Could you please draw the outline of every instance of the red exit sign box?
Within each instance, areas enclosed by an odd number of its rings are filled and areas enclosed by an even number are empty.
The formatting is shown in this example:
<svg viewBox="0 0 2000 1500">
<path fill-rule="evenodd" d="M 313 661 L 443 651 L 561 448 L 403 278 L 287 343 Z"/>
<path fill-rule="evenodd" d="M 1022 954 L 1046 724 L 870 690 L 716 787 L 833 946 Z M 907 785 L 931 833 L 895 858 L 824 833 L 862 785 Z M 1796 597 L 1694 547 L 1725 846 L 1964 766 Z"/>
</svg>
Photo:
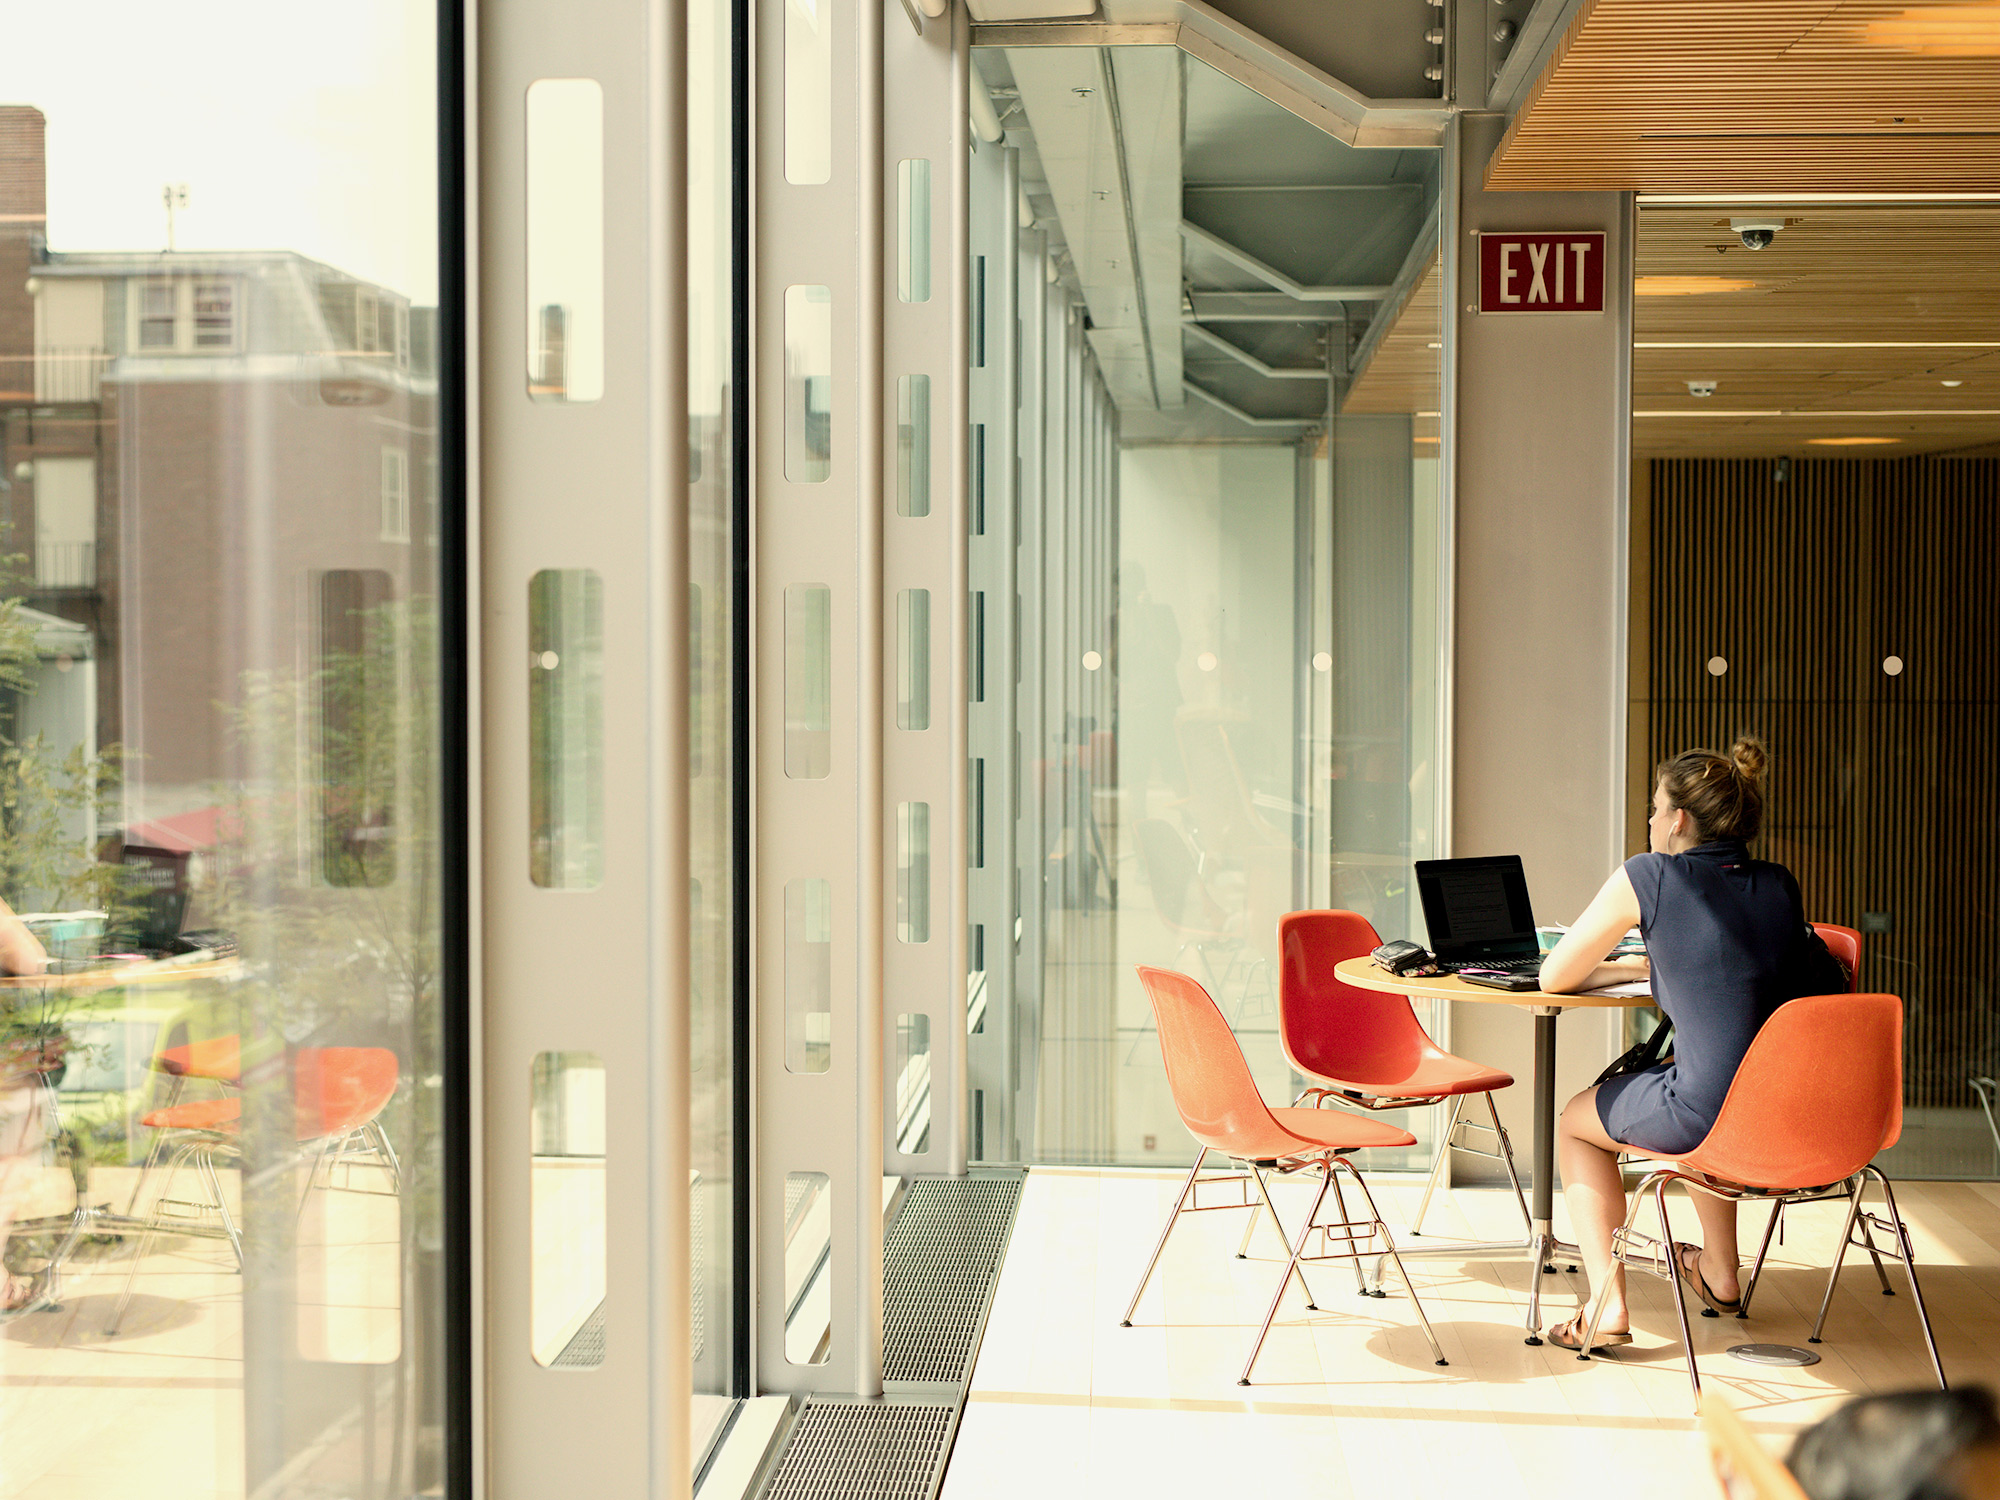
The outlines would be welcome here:
<svg viewBox="0 0 2000 1500">
<path fill-rule="evenodd" d="M 1606 234 L 1602 232 L 1479 234 L 1480 282 L 1479 306 L 1482 313 L 1594 313 L 1603 312 Z"/>
</svg>

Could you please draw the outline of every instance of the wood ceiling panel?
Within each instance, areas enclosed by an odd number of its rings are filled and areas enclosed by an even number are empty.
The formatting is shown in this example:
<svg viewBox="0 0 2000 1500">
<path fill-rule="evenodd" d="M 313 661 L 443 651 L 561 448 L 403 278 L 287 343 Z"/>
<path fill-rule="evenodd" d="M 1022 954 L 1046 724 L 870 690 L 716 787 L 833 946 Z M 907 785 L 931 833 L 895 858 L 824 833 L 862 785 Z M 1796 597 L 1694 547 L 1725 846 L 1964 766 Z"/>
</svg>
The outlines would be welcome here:
<svg viewBox="0 0 2000 1500">
<path fill-rule="evenodd" d="M 1431 413 L 1420 423 L 1419 434 L 1435 440 L 1440 399 L 1441 365 L 1441 272 L 1435 259 L 1413 290 L 1401 313 L 1349 390 L 1341 406 L 1342 413 L 1366 414 Z"/>
<path fill-rule="evenodd" d="M 1547 72 L 1513 121 L 1487 173 L 1492 189 L 1723 192 L 1992 191 L 2000 188 L 2000 4 L 1979 0 L 1598 0 L 1581 8 Z"/>
</svg>

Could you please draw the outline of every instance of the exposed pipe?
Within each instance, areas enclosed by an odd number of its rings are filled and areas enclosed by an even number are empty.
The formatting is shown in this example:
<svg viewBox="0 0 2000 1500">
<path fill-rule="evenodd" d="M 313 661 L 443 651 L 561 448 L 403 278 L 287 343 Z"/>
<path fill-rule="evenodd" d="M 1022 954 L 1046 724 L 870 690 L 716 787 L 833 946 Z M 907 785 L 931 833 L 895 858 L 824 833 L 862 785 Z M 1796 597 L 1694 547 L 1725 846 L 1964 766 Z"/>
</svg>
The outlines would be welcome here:
<svg viewBox="0 0 2000 1500">
<path fill-rule="evenodd" d="M 970 81 L 969 93 L 970 117 L 973 130 L 980 140 L 990 143 L 997 143 L 1002 139 L 1003 131 L 1000 119 L 987 88 L 976 74 Z M 942 14 L 942 0 L 936 0 L 941 5 L 938 14 Z M 926 0 L 918 0 L 922 5 Z"/>
</svg>

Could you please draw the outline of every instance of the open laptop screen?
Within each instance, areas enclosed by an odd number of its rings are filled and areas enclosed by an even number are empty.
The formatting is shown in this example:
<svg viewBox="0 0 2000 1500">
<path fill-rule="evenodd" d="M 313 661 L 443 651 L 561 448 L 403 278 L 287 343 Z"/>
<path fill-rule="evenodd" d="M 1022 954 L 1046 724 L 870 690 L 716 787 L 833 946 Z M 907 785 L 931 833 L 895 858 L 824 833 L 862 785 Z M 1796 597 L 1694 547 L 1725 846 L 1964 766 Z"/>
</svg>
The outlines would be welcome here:
<svg viewBox="0 0 2000 1500">
<path fill-rule="evenodd" d="M 1521 861 L 1511 856 L 1417 862 L 1416 870 L 1431 948 L 1442 958 L 1533 954 L 1536 950 L 1533 914 Z"/>
</svg>

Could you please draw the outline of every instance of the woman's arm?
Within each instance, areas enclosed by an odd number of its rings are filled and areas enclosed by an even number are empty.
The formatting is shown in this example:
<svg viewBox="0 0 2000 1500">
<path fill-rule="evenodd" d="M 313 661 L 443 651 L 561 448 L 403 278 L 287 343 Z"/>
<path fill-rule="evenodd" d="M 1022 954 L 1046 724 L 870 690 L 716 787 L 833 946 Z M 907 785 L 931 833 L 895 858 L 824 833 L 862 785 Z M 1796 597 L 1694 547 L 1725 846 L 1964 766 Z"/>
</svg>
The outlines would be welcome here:
<svg viewBox="0 0 2000 1500">
<path fill-rule="evenodd" d="M 1540 989 L 1550 993 L 1576 993 L 1606 985 L 1650 977 L 1645 958 L 1605 962 L 1608 953 L 1640 919 L 1638 897 L 1623 866 L 1614 871 L 1583 913 L 1540 966 Z"/>
</svg>

